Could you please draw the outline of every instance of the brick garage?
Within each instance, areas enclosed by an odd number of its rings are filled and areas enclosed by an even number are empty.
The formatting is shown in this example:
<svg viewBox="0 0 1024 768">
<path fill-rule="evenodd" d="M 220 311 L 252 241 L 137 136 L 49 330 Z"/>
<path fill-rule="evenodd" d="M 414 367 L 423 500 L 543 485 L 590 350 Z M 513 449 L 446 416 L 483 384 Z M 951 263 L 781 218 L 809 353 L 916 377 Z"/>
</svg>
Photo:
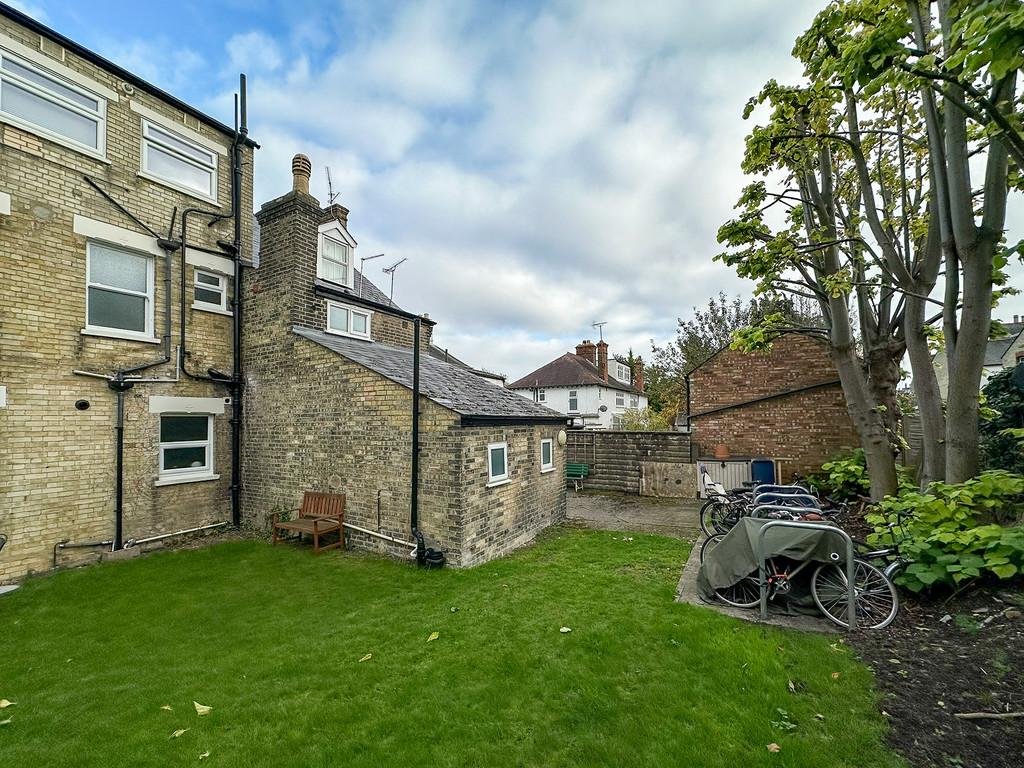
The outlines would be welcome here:
<svg viewBox="0 0 1024 768">
<path fill-rule="evenodd" d="M 25 126 L 0 119 L 0 197 L 9 198 L 9 214 L 0 210 L 0 382 L 7 389 L 7 407 L 0 407 L 0 532 L 10 537 L 0 556 L 0 583 L 51 567 L 55 544 L 62 541 L 83 542 L 111 539 L 114 531 L 115 397 L 103 380 L 73 374 L 76 369 L 103 373 L 161 358 L 161 344 L 86 334 L 86 243 L 114 242 L 155 260 L 154 337 L 164 334 L 163 256 L 154 238 L 116 208 L 82 178 L 87 175 L 131 213 L 157 231 L 166 234 L 173 212 L 212 203 L 140 175 L 143 118 L 218 148 L 217 200 L 223 212 L 230 212 L 229 133 L 219 125 L 134 78 L 97 64 L 82 51 L 27 27 L 11 9 L 0 15 L 0 49 L 99 96 L 105 104 L 103 153 L 86 153 Z M 214 468 L 219 478 L 174 485 L 158 485 L 159 415 L 150 411 L 151 396 L 197 397 L 224 400 L 226 387 L 183 377 L 177 383 L 137 384 L 125 397 L 124 539 L 139 538 L 230 519 L 230 448 L 228 415 L 214 416 Z M 204 371 L 211 366 L 231 371 L 231 317 L 194 308 L 186 307 L 190 370 Z M 233 240 L 231 220 L 208 227 L 206 219 L 190 220 L 189 244 L 217 252 L 217 240 Z M 187 293 L 193 292 L 194 264 L 177 251 L 172 258 L 172 333 L 177 344 L 180 270 L 185 269 Z M 251 211 L 253 151 L 243 148 L 243 208 Z M 190 257 L 230 271 L 231 259 L 189 249 Z M 91 558 L 93 549 L 58 551 L 59 564 Z M 174 378 L 174 361 L 145 371 L 147 377 Z M 242 254 L 249 257 L 251 240 L 249 216 L 244 218 Z M 79 399 L 91 404 L 87 411 L 74 407 Z"/>
<path fill-rule="evenodd" d="M 699 456 L 710 456 L 717 445 L 725 445 L 733 457 L 766 457 L 780 459 L 782 477 L 813 471 L 838 450 L 856 448 L 860 443 L 848 412 L 837 372 L 823 343 L 795 334 L 788 334 L 777 340 L 770 351 L 749 353 L 728 349 L 723 349 L 690 374 L 690 420 L 695 450 Z"/>
<path fill-rule="evenodd" d="M 243 342 L 246 395 L 243 458 L 243 506 L 250 521 L 261 528 L 272 513 L 297 507 L 304 491 L 345 492 L 347 522 L 406 541 L 410 541 L 413 341 L 417 319 L 421 327 L 419 528 L 429 546 L 443 550 L 451 564 L 468 567 L 497 557 L 532 540 L 540 530 L 565 518 L 564 451 L 556 440 L 565 418 L 457 366 L 426 354 L 434 323 L 400 309 L 353 269 L 351 287 L 317 277 L 324 227 L 338 227 L 334 236 L 348 240 L 348 210 L 336 205 L 325 209 L 308 192 L 308 160 L 295 158 L 293 191 L 262 206 L 257 216 L 260 226 L 260 266 L 248 273 L 244 288 L 247 311 Z M 328 305 L 333 302 L 370 315 L 367 338 L 328 330 Z M 404 556 L 408 549 L 352 529 L 345 534 L 350 546 Z M 507 444 L 507 479 L 489 483 L 488 445 Z M 541 467 L 542 441 L 551 440 L 551 467 Z"/>
</svg>

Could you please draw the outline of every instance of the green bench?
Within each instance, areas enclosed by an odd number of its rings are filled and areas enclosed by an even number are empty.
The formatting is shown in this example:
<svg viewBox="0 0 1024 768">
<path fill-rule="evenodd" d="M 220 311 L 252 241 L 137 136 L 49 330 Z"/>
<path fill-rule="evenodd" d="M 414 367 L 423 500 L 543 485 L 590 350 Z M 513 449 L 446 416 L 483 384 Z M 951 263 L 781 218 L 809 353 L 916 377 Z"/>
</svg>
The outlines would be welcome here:
<svg viewBox="0 0 1024 768">
<path fill-rule="evenodd" d="M 566 480 L 572 480 L 576 491 L 582 490 L 584 480 L 589 474 L 589 465 L 584 463 L 566 463 Z"/>
</svg>

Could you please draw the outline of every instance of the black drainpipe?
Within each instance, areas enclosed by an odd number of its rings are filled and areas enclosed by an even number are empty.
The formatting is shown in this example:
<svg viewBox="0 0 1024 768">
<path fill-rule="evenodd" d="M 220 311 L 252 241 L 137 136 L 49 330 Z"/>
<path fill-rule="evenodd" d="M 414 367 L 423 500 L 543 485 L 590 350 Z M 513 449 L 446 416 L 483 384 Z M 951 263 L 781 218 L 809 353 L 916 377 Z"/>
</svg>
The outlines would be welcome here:
<svg viewBox="0 0 1024 768">
<path fill-rule="evenodd" d="M 413 536 L 417 544 L 416 557 L 418 565 L 423 565 L 425 561 L 425 549 L 423 537 L 418 528 L 418 495 L 419 461 L 420 369 L 420 337 L 421 321 L 418 316 L 414 321 L 413 365 L 412 412 L 411 482 L 411 524 Z"/>
<path fill-rule="evenodd" d="M 241 432 L 243 403 L 242 338 L 242 213 L 241 209 L 243 176 L 241 147 L 248 135 L 247 116 L 246 76 L 241 73 L 239 92 L 239 121 L 233 146 L 233 169 L 234 173 L 232 206 L 234 215 L 233 310 L 233 362 L 231 390 L 232 394 L 232 416 L 230 420 L 232 435 L 231 499 L 232 524 L 237 528 L 241 521 L 240 494 L 241 490 Z"/>
<path fill-rule="evenodd" d="M 123 542 L 123 470 L 124 448 L 124 393 L 135 385 L 123 378 L 123 373 L 119 372 L 116 377 L 108 381 L 108 385 L 116 394 L 116 453 L 115 476 L 115 534 L 113 544 L 113 550 L 122 550 Z"/>
</svg>

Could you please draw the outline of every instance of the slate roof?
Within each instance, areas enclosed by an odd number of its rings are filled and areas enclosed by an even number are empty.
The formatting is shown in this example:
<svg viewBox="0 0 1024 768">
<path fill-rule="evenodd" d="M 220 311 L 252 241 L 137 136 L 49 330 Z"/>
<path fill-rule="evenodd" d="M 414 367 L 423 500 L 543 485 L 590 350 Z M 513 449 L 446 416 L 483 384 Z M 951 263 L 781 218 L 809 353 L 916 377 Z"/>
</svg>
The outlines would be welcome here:
<svg viewBox="0 0 1024 768">
<path fill-rule="evenodd" d="M 607 382 L 602 378 L 598 368 L 588 360 L 573 353 L 567 353 L 507 386 L 511 389 L 520 389 L 540 387 L 573 386 L 601 386 L 638 394 L 644 394 L 632 385 L 622 383 L 610 375 Z"/>
<path fill-rule="evenodd" d="M 1014 343 L 1024 328 L 1024 323 L 1002 323 L 1009 335 L 996 339 L 989 340 L 986 347 L 986 352 L 984 362 L 984 366 L 998 366 L 1002 364 L 1002 359 L 1006 352 Z"/>
<path fill-rule="evenodd" d="M 427 349 L 427 354 L 439 360 L 464 368 L 487 378 L 504 380 L 504 375 L 483 369 L 475 368 L 451 354 L 448 350 L 437 346 L 431 343 Z"/>
<path fill-rule="evenodd" d="M 564 415 L 533 402 L 510 390 L 490 384 L 466 368 L 423 354 L 420 359 L 420 392 L 431 400 L 465 417 L 565 422 Z M 413 348 L 398 347 L 335 335 L 299 326 L 293 326 L 294 333 L 341 355 L 407 388 L 412 389 L 413 369 Z"/>
</svg>

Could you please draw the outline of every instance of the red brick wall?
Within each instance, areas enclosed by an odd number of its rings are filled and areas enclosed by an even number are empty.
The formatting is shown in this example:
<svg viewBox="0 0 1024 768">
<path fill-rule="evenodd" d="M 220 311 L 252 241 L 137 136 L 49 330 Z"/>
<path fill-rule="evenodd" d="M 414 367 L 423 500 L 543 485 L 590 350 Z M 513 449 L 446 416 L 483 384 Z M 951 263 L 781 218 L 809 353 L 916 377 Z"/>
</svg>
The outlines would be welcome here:
<svg viewBox="0 0 1024 768">
<path fill-rule="evenodd" d="M 776 341 L 771 352 L 753 354 L 726 349 L 691 374 L 691 411 L 692 437 L 702 455 L 710 455 L 716 445 L 724 444 L 735 457 L 769 457 L 781 460 L 783 477 L 787 478 L 794 472 L 806 473 L 818 468 L 830 456 L 841 449 L 857 447 L 859 441 L 847 409 L 836 371 L 824 344 L 802 336 L 788 335 Z M 818 384 L 825 386 L 701 416 L 704 412 Z"/>
</svg>

